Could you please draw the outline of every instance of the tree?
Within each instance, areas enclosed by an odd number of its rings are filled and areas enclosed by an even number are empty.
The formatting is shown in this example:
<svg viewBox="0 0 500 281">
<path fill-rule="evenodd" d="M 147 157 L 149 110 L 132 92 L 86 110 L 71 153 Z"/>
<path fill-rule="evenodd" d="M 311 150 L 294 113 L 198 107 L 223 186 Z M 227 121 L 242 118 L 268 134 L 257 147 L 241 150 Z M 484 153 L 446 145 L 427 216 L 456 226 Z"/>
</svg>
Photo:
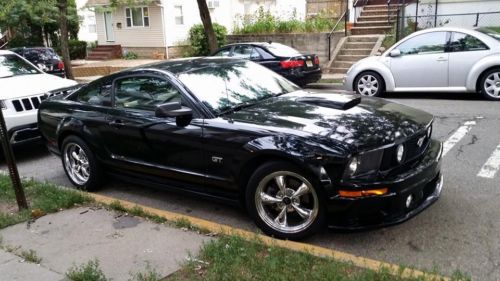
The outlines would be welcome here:
<svg viewBox="0 0 500 281">
<path fill-rule="evenodd" d="M 59 26 L 61 35 L 60 38 L 60 48 L 64 63 L 65 67 L 66 75 L 69 79 L 74 79 L 72 71 L 68 42 L 69 41 L 68 28 L 67 11 L 68 13 L 68 0 L 58 0 L 58 5 L 60 13 L 59 18 Z"/>
<path fill-rule="evenodd" d="M 198 5 L 201 19 L 204 27 L 205 33 L 207 34 L 208 44 L 211 53 L 215 52 L 218 48 L 217 40 L 213 27 L 210 14 L 206 0 L 197 0 Z"/>
</svg>

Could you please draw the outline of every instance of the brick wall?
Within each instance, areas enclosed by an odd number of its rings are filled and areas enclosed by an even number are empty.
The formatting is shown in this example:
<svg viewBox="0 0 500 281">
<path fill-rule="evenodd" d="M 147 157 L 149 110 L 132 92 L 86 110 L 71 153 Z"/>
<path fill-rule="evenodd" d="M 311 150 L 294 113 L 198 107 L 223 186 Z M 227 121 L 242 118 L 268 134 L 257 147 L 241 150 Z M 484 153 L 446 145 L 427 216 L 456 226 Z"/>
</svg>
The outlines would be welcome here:
<svg viewBox="0 0 500 281">
<path fill-rule="evenodd" d="M 255 42 L 275 42 L 284 44 L 292 47 L 305 54 L 315 54 L 319 56 L 321 66 L 323 67 L 328 64 L 328 33 L 295 33 L 291 34 L 270 34 L 248 35 L 228 35 L 228 43 Z M 332 53 L 340 39 L 344 36 L 344 31 L 340 32 L 336 32 L 332 35 L 330 48 Z"/>
</svg>

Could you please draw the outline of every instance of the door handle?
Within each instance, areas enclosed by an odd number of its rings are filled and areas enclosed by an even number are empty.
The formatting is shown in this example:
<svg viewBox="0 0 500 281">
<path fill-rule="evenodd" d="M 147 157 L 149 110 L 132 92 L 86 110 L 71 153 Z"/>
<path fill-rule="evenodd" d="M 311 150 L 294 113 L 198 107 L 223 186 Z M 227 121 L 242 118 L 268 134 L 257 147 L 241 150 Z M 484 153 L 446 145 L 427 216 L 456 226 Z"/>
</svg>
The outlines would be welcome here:
<svg viewBox="0 0 500 281">
<path fill-rule="evenodd" d="M 116 128 L 120 128 L 124 126 L 125 125 L 122 120 L 118 119 L 116 120 L 114 120 L 108 123 L 111 126 Z"/>
<path fill-rule="evenodd" d="M 436 60 L 439 61 L 448 61 L 448 59 L 444 57 L 440 57 Z"/>
</svg>

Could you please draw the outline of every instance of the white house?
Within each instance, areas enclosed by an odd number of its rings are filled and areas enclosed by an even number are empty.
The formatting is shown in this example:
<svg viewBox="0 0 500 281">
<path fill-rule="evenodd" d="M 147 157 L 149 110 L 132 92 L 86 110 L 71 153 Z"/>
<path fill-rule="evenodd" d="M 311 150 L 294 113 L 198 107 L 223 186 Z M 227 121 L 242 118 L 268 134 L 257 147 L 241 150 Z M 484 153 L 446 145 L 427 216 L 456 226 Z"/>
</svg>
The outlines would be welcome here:
<svg viewBox="0 0 500 281">
<path fill-rule="evenodd" d="M 77 13 L 79 18 L 80 23 L 78 35 L 78 39 L 83 41 L 92 42 L 96 41 L 97 39 L 96 22 L 95 13 L 85 6 L 88 0 L 76 0 L 77 9 Z"/>
<path fill-rule="evenodd" d="M 122 5 L 109 10 L 109 0 L 88 0 L 87 6 L 92 7 L 95 12 L 98 45 L 121 45 L 122 49 L 134 52 L 143 57 L 147 57 L 154 53 L 162 53 L 168 58 L 179 56 L 180 46 L 187 44 L 189 29 L 195 24 L 201 23 L 198 6 L 196 0 L 153 0 L 143 1 L 137 0 L 135 5 Z M 282 18 L 294 16 L 301 18 L 305 17 L 306 0 L 207 0 L 212 21 L 224 25 L 230 33 L 234 26 L 244 15 L 253 14 L 261 7 Z M 131 1 L 123 1 L 124 4 Z"/>
</svg>

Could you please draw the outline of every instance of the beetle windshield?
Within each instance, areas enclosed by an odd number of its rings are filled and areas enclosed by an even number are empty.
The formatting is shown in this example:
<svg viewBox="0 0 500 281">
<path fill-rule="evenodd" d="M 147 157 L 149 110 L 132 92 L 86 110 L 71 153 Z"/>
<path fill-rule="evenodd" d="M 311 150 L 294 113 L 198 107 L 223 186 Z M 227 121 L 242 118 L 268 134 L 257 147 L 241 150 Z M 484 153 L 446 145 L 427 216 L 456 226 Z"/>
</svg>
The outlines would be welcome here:
<svg viewBox="0 0 500 281">
<path fill-rule="evenodd" d="M 9 54 L 5 55 L 0 55 L 0 78 L 22 75 L 32 74 L 36 74 L 41 73 L 37 69 L 18 56 L 13 54 Z"/>
<path fill-rule="evenodd" d="M 179 79 L 191 90 L 193 94 L 211 110 L 214 114 L 218 115 L 235 108 L 242 106 L 249 105 L 263 99 L 299 90 L 299 87 L 272 71 L 253 62 L 241 61 L 210 66 L 179 74 Z"/>
<path fill-rule="evenodd" d="M 475 29 L 478 31 L 491 37 L 492 37 L 497 40 L 500 41 L 500 29 L 486 28 L 478 28 L 480 29 Z"/>
</svg>

